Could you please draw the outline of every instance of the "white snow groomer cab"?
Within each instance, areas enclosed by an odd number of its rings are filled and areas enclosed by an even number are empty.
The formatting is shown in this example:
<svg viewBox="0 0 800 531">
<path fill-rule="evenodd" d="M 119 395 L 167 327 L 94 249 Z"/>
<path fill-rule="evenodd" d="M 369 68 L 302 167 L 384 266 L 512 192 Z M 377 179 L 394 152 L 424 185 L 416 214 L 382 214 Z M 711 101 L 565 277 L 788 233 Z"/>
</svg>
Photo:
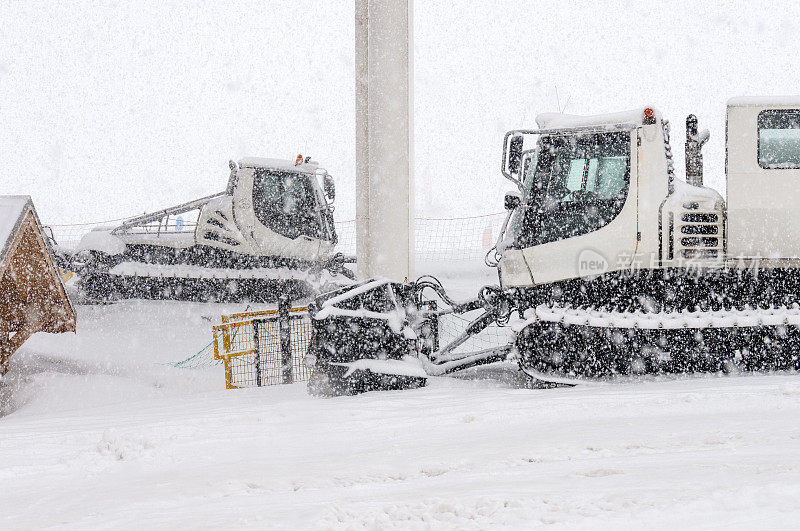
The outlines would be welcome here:
<svg viewBox="0 0 800 531">
<path fill-rule="evenodd" d="M 489 258 L 498 267 L 500 287 L 484 287 L 476 301 L 434 312 L 422 306 L 422 290 L 432 287 L 444 305 L 452 305 L 439 285 L 428 277 L 416 282 L 402 301 L 415 300 L 417 305 L 395 305 L 385 322 L 404 322 L 403 334 L 418 338 L 403 349 L 371 348 L 387 359 L 414 358 L 427 374 L 437 374 L 511 355 L 535 379 L 569 383 L 580 379 L 643 373 L 800 369 L 800 97 L 788 98 L 735 98 L 728 102 L 726 140 L 727 199 L 703 185 L 702 147 L 709 133 L 697 131 L 697 119 L 690 114 L 686 123 L 686 181 L 679 179 L 674 172 L 668 124 L 654 108 L 593 117 L 546 114 L 536 118 L 540 129 L 509 131 L 504 139 L 502 173 L 518 187 L 504 199 L 509 213 L 508 227 Z M 313 350 L 318 368 L 339 388 L 353 388 L 347 380 L 364 370 L 391 372 L 389 364 L 341 359 L 346 351 L 369 359 L 369 353 L 346 335 L 336 336 L 324 328 L 324 321 L 345 319 L 356 306 L 378 300 L 360 291 L 317 300 L 315 311 L 322 317 Z M 477 353 L 455 354 L 453 348 L 491 323 L 510 323 L 517 335 L 513 345 Z M 445 311 L 462 311 L 483 308 L 462 337 L 443 347 L 431 335 L 431 320 Z M 392 291 L 382 299 L 397 300 L 410 289 L 377 284 L 375 290 Z M 336 367 L 325 366 L 334 352 L 338 355 Z"/>
<path fill-rule="evenodd" d="M 249 157 L 231 165 L 227 191 L 131 219 L 114 228 L 95 230 L 83 237 L 73 258 L 73 265 L 80 273 L 82 290 L 91 299 L 128 298 L 171 298 L 209 300 L 271 300 L 280 295 L 296 298 L 348 282 L 354 276 L 343 264 L 348 260 L 333 252 L 337 239 L 333 218 L 334 185 L 331 177 L 314 162 L 299 156 L 296 162 Z"/>
</svg>

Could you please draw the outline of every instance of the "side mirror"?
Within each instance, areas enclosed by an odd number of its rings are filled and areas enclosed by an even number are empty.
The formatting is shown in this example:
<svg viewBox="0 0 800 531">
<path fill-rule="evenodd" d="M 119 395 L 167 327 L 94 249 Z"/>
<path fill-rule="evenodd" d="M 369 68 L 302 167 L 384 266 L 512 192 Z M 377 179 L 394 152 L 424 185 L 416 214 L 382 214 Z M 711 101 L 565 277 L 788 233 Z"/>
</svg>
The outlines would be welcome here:
<svg viewBox="0 0 800 531">
<path fill-rule="evenodd" d="M 325 174 L 323 181 L 323 190 L 325 195 L 331 202 L 335 200 L 335 186 L 333 178 L 329 175 Z"/>
<path fill-rule="evenodd" d="M 524 138 L 520 135 L 516 135 L 511 137 L 509 144 L 508 155 L 508 170 L 511 175 L 518 174 L 520 170 L 520 163 L 522 158 Z"/>
<path fill-rule="evenodd" d="M 522 202 L 521 195 L 517 192 L 508 192 L 505 196 L 504 201 L 504 205 L 506 210 L 513 210 L 521 206 Z"/>
</svg>

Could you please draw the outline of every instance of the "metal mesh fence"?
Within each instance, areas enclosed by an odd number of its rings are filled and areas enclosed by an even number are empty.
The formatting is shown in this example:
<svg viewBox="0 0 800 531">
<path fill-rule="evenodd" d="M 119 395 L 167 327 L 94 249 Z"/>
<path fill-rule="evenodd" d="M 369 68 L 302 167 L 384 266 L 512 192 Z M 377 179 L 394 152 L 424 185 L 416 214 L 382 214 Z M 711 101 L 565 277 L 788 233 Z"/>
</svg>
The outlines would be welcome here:
<svg viewBox="0 0 800 531">
<path fill-rule="evenodd" d="M 175 368 L 184 369 L 203 369 L 219 365 L 223 361 L 214 357 L 213 348 L 213 341 L 196 353 L 181 361 L 167 363 L 165 364 Z"/>
<path fill-rule="evenodd" d="M 512 330 L 508 327 L 501 327 L 493 323 L 478 334 L 471 337 L 461 345 L 454 350 L 454 352 L 467 352 L 483 350 L 507 345 L 513 340 L 514 336 Z M 471 320 L 461 315 L 453 314 L 447 314 L 439 317 L 439 345 L 444 346 L 465 331 Z"/>
<path fill-rule="evenodd" d="M 254 359 L 254 355 L 251 353 L 232 358 L 226 364 L 226 388 L 236 388 L 251 387 L 256 385 L 256 373 Z"/>
<path fill-rule="evenodd" d="M 280 323 L 276 318 L 254 320 L 257 337 L 257 349 L 254 364 L 259 371 L 256 375 L 256 385 L 273 385 L 287 381 L 306 381 L 311 373 L 302 362 L 311 342 L 311 324 L 307 316 L 291 316 L 289 320 L 290 354 L 285 361 L 282 356 L 281 340 L 279 328 Z M 290 372 L 284 374 L 285 369 Z"/>
<path fill-rule="evenodd" d="M 226 322 L 213 328 L 215 358 L 223 360 L 225 368 L 226 388 L 237 388 L 273 385 L 307 380 L 310 375 L 310 370 L 304 366 L 303 359 L 311 343 L 311 323 L 304 308 L 293 308 L 290 315 L 282 315 L 274 311 L 254 312 L 225 317 Z M 288 341 L 281 330 L 282 324 L 286 326 Z M 230 320 L 234 316 L 239 320 Z"/>
<path fill-rule="evenodd" d="M 498 236 L 506 213 L 495 213 L 470 217 L 450 218 L 433 218 L 419 217 L 415 219 L 415 250 L 417 259 L 423 261 L 463 261 L 482 260 L 488 250 L 492 248 Z M 67 250 L 74 250 L 83 236 L 95 228 L 116 226 L 127 217 L 121 219 L 94 223 L 67 225 L 49 225 L 55 239 L 59 246 Z M 351 256 L 356 254 L 356 232 L 354 219 L 335 223 L 339 240 L 336 251 Z M 184 230 L 188 231 L 193 229 L 188 223 Z"/>
<path fill-rule="evenodd" d="M 45 224 L 46 230 L 50 231 L 57 244 L 63 249 L 69 251 L 73 251 L 78 245 L 82 237 L 96 228 L 112 228 L 118 225 L 124 221 L 131 218 L 132 216 L 104 221 L 75 224 Z"/>
<path fill-rule="evenodd" d="M 415 218 L 414 238 L 416 258 L 421 261 L 441 262 L 482 260 L 495 243 L 506 215 L 505 213 L 494 213 L 478 216 L 454 218 L 433 218 L 419 217 Z M 336 228 L 339 239 L 336 250 L 346 255 L 356 255 L 356 237 L 355 220 L 336 223 Z"/>
</svg>

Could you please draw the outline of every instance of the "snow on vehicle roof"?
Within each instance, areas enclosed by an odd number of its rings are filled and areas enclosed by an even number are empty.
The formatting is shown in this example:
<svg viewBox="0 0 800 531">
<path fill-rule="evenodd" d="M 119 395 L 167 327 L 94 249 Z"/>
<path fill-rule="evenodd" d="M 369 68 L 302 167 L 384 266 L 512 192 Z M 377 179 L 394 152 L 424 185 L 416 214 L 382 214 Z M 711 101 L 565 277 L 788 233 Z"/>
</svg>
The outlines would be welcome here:
<svg viewBox="0 0 800 531">
<path fill-rule="evenodd" d="M 545 113 L 539 114 L 536 118 L 537 125 L 543 129 L 555 129 L 610 125 L 626 124 L 636 126 L 642 125 L 645 107 L 634 109 L 634 110 L 605 114 L 585 116 L 572 115 L 556 113 Z M 661 115 L 659 111 L 653 108 L 655 113 L 655 117 L 657 122 L 661 120 Z"/>
<path fill-rule="evenodd" d="M 0 253 L 0 259 L 4 258 L 10 247 L 12 237 L 22 222 L 25 215 L 32 206 L 32 202 L 30 196 L 12 196 L 0 196 L 0 244 L 2 250 Z"/>
<path fill-rule="evenodd" d="M 305 172 L 314 172 L 318 165 L 316 162 L 302 163 L 296 166 L 293 161 L 281 159 L 276 159 L 256 157 L 248 157 L 240 159 L 239 167 L 263 168 L 276 169 L 296 172 L 300 171 Z"/>
<path fill-rule="evenodd" d="M 739 106 L 787 106 L 800 107 L 800 96 L 741 96 L 739 97 L 734 97 L 729 99 L 727 103 L 728 107 Z"/>
</svg>

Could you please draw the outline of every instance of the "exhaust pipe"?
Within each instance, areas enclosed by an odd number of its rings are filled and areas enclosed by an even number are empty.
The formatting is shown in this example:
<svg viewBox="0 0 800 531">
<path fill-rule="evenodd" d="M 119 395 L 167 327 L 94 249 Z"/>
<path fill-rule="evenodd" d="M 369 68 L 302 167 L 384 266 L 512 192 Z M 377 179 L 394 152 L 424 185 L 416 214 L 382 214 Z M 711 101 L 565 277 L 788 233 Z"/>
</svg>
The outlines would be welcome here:
<svg viewBox="0 0 800 531">
<path fill-rule="evenodd" d="M 698 121 L 696 115 L 690 114 L 686 120 L 685 164 L 686 168 L 686 180 L 688 184 L 699 187 L 703 186 L 703 165 L 702 148 L 709 139 L 710 135 L 707 129 L 698 132 Z"/>
</svg>

